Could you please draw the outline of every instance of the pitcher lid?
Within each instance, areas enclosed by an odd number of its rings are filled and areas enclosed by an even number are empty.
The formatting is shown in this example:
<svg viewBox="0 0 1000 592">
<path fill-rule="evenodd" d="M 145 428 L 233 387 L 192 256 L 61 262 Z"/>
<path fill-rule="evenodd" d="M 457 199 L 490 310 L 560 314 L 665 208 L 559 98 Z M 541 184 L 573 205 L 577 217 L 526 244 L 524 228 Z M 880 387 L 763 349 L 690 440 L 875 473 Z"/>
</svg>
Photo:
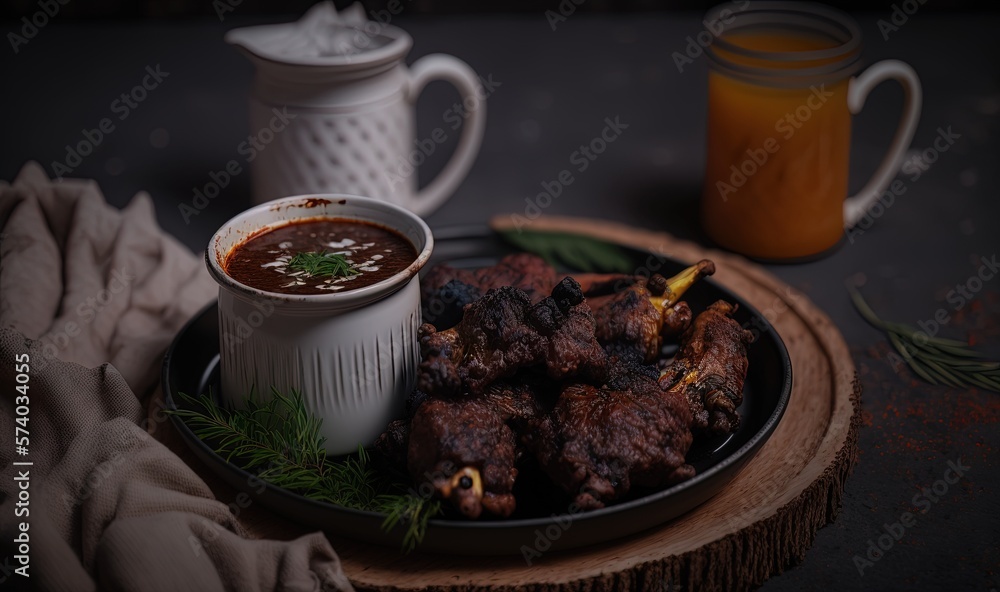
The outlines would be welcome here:
<svg viewBox="0 0 1000 592">
<path fill-rule="evenodd" d="M 331 0 L 317 4 L 308 10 L 300 20 L 288 23 L 237 28 L 229 31 L 225 36 L 225 42 L 241 48 L 253 56 L 276 63 L 299 66 L 342 66 L 353 65 L 366 67 L 401 59 L 411 47 L 412 39 L 404 31 L 385 22 L 368 20 L 360 1 L 339 13 Z"/>
</svg>

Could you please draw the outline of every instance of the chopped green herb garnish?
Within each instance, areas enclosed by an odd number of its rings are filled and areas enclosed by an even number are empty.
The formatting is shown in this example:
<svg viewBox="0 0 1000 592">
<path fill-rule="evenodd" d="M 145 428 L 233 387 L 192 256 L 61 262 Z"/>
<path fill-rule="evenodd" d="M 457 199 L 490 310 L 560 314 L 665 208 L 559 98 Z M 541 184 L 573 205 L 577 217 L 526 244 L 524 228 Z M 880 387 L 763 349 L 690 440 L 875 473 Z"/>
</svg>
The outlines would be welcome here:
<svg viewBox="0 0 1000 592">
<path fill-rule="evenodd" d="M 313 277 L 349 277 L 362 273 L 353 267 L 342 254 L 329 253 L 325 251 L 319 252 L 300 252 L 294 255 L 288 265 L 289 270 L 302 271 Z"/>
</svg>

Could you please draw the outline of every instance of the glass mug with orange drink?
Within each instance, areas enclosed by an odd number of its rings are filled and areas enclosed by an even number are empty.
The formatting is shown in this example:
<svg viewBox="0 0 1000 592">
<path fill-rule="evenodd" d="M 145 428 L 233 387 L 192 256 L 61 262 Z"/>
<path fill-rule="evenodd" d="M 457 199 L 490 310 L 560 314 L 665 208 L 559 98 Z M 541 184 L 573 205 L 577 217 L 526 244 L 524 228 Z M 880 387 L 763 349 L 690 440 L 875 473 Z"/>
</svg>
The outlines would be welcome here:
<svg viewBox="0 0 1000 592">
<path fill-rule="evenodd" d="M 702 199 L 702 219 L 709 237 L 728 249 L 759 259 L 784 260 L 805 258 L 825 253 L 839 242 L 846 228 L 858 222 L 898 172 L 917 125 L 921 101 L 920 83 L 913 69 L 903 62 L 886 59 L 861 71 L 861 36 L 857 23 L 846 14 L 819 4 L 791 2 L 747 2 L 716 7 L 708 13 L 706 22 L 716 23 L 722 31 L 706 52 L 710 59 L 708 106 L 707 167 Z M 905 96 L 901 120 L 890 149 L 874 175 L 856 196 L 847 197 L 851 115 L 860 111 L 870 90 L 889 78 L 901 82 Z"/>
</svg>

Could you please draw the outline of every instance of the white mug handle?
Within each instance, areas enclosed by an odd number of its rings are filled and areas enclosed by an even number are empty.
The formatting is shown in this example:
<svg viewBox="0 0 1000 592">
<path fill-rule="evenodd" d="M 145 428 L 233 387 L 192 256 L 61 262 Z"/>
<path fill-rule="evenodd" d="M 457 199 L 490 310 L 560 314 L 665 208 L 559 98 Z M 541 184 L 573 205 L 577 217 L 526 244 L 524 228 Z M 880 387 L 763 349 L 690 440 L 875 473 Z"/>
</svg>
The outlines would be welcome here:
<svg viewBox="0 0 1000 592">
<path fill-rule="evenodd" d="M 452 83 L 460 92 L 464 112 L 461 135 L 451 159 L 434 179 L 418 192 L 410 209 L 419 215 L 428 215 L 439 207 L 448 199 L 468 173 L 478 153 L 484 133 L 486 114 L 485 95 L 476 72 L 464 62 L 452 56 L 443 54 L 431 54 L 418 59 L 410 68 L 410 78 L 407 98 L 413 104 L 428 82 L 439 79 Z"/>
<path fill-rule="evenodd" d="M 892 79 L 900 81 L 904 92 L 904 104 L 899 126 L 888 151 L 878 168 L 864 187 L 855 195 L 848 198 L 844 204 L 844 215 L 845 227 L 851 227 L 861 220 L 868 209 L 885 190 L 902 165 L 906 151 L 909 147 L 920 117 L 922 98 L 921 86 L 915 71 L 906 63 L 896 60 L 884 60 L 874 64 L 850 81 L 847 98 L 847 107 L 853 115 L 860 112 L 870 91 L 883 81 Z"/>
</svg>

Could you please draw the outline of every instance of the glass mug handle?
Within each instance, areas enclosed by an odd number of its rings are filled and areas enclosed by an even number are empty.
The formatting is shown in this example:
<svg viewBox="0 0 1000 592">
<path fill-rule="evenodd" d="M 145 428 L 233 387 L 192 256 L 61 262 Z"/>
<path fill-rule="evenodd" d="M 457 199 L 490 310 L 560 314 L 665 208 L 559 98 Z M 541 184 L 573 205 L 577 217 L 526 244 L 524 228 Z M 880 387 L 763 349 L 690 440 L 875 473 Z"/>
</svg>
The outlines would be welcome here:
<svg viewBox="0 0 1000 592">
<path fill-rule="evenodd" d="M 468 173 L 478 153 L 484 135 L 486 112 L 485 95 L 476 72 L 464 62 L 452 56 L 443 54 L 431 54 L 418 59 L 411 67 L 407 97 L 410 103 L 414 103 L 425 85 L 432 80 L 444 80 L 454 85 L 460 93 L 465 111 L 463 116 L 461 136 L 450 160 L 433 180 L 417 193 L 410 209 L 419 215 L 426 216 L 442 205 L 450 196 Z"/>
<path fill-rule="evenodd" d="M 908 149 L 917 126 L 921 110 L 922 98 L 921 86 L 915 71 L 906 63 L 896 60 L 884 60 L 874 64 L 850 81 L 847 99 L 848 110 L 853 114 L 859 113 L 863 107 L 869 93 L 877 85 L 886 80 L 898 80 L 904 89 L 904 104 L 900 122 L 890 147 L 878 168 L 863 188 L 855 195 L 848 198 L 844 204 L 844 217 L 845 227 L 852 227 L 862 219 L 867 211 L 887 187 L 902 166 L 906 150 Z"/>
</svg>

